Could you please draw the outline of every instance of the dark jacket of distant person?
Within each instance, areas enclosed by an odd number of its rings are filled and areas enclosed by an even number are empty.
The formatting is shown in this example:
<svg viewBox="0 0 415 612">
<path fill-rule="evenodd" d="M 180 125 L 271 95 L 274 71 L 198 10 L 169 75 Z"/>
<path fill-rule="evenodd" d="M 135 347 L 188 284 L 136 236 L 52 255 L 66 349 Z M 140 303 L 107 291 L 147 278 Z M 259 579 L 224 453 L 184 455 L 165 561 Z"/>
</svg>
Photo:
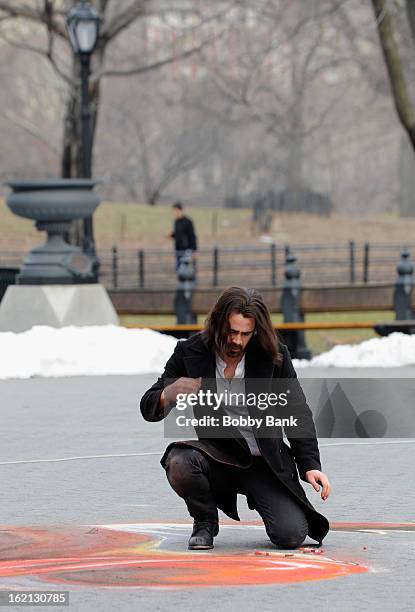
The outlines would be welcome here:
<svg viewBox="0 0 415 612">
<path fill-rule="evenodd" d="M 184 215 L 175 220 L 174 225 L 174 229 L 171 235 L 175 242 L 175 251 L 181 251 L 189 250 L 196 251 L 197 249 L 197 240 L 192 220 Z"/>
<path fill-rule="evenodd" d="M 256 438 L 261 453 L 279 481 L 298 499 L 306 513 L 309 526 L 309 536 L 321 543 L 330 528 L 326 518 L 315 509 L 307 498 L 298 478 L 297 468 L 301 479 L 306 482 L 304 473 L 313 469 L 321 470 L 320 458 L 316 434 L 311 412 L 297 380 L 291 380 L 299 395 L 298 410 L 310 431 L 310 436 L 306 438 L 293 438 L 287 434 L 291 447 L 287 445 L 279 434 L 272 438 Z M 199 332 L 187 340 L 178 342 L 173 354 L 166 364 L 164 372 L 154 385 L 144 393 L 140 405 L 141 413 L 146 421 L 158 421 L 164 418 L 165 414 L 160 414 L 159 404 L 160 396 L 165 386 L 180 377 L 201 377 L 210 381 L 215 380 L 215 357 Z M 168 453 L 173 446 L 181 446 L 195 448 L 217 462 L 242 468 L 248 467 L 253 462 L 247 442 L 239 436 L 226 438 L 212 438 L 207 431 L 203 432 L 195 428 L 199 439 L 173 442 L 168 446 L 161 460 L 163 467 Z M 273 363 L 269 355 L 261 348 L 256 340 L 252 339 L 247 346 L 245 366 L 246 392 L 252 391 L 248 387 L 257 379 L 279 382 L 274 379 L 297 379 L 288 349 L 284 344 L 278 343 L 282 359 L 278 365 Z M 222 490 L 216 503 L 231 519 L 240 520 L 237 509 L 237 495 L 235 491 Z M 248 497 L 248 507 L 255 509 L 252 500 Z"/>
</svg>

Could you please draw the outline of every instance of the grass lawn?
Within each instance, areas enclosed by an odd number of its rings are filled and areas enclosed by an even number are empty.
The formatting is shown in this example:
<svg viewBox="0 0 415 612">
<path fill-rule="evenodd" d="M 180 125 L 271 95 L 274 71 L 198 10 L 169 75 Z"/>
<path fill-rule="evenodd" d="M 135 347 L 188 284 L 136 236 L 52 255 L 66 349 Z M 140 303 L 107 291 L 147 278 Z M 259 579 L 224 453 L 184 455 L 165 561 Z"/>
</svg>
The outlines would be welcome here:
<svg viewBox="0 0 415 612">
<path fill-rule="evenodd" d="M 349 329 L 347 330 L 316 330 L 306 332 L 306 341 L 313 354 L 318 354 L 327 351 L 337 344 L 356 344 L 373 337 L 378 337 L 376 333 L 370 329 Z M 328 323 L 347 322 L 365 322 L 393 320 L 394 315 L 393 311 L 367 311 L 369 312 L 341 313 L 327 313 L 309 314 L 306 318 L 306 322 L 324 322 Z M 120 320 L 122 325 L 164 325 L 175 324 L 175 317 L 172 315 L 121 315 Z M 272 319 L 274 323 L 282 322 L 282 314 L 273 314 Z M 197 322 L 203 324 L 205 316 L 199 314 Z"/>
<path fill-rule="evenodd" d="M 347 216 L 336 213 L 327 218 L 307 213 L 294 213 L 280 212 L 275 214 L 270 234 L 277 244 L 345 244 L 352 239 L 358 241 L 403 242 L 415 243 L 415 219 L 400 218 L 394 213 L 376 213 L 369 216 Z M 98 251 L 110 248 L 115 244 L 124 249 L 154 248 L 161 249 L 171 249 L 172 245 L 167 235 L 172 229 L 173 217 L 170 206 L 165 204 L 153 206 L 132 202 L 103 202 L 94 215 L 94 230 Z M 251 221 L 253 212 L 249 209 L 231 209 L 189 206 L 184 211 L 193 219 L 198 236 L 200 248 L 209 248 L 213 245 L 224 246 L 237 246 L 248 245 L 265 246 L 259 234 L 253 231 Z M 45 234 L 36 230 L 32 221 L 17 217 L 6 206 L 4 200 L 0 200 L 0 225 L 2 229 L 0 237 L 0 251 L 13 250 L 25 250 L 43 242 Z"/>
<path fill-rule="evenodd" d="M 379 337 L 373 329 L 348 329 L 346 330 L 318 330 L 306 331 L 306 341 L 313 354 L 319 354 L 327 351 L 337 344 L 357 344 L 370 338 Z M 354 322 L 361 321 L 376 322 L 394 320 L 394 311 L 369 311 L 367 312 L 341 313 L 315 313 L 311 314 L 306 317 L 307 322 Z"/>
</svg>

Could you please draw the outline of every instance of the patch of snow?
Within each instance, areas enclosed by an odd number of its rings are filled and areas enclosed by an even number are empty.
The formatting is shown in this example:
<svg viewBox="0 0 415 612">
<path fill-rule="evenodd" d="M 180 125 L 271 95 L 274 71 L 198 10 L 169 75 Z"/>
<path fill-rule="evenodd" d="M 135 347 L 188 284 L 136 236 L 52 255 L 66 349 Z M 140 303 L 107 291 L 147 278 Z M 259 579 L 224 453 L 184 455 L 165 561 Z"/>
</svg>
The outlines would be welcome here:
<svg viewBox="0 0 415 612">
<path fill-rule="evenodd" d="M 56 328 L 41 326 L 37 326 L 28 331 L 20 333 L 6 332 L 0 333 L 0 379 L 23 379 L 33 377 L 55 377 L 121 375 L 133 375 L 162 372 L 177 343 L 176 338 L 148 329 L 131 329 L 110 325 L 106 326 Z M 309 360 L 294 360 L 294 366 L 299 368 L 311 366 L 330 367 L 397 367 L 415 364 L 415 335 L 408 335 L 396 332 L 386 337 L 371 339 L 356 345 L 338 345 L 327 352 L 316 356 Z"/>
<path fill-rule="evenodd" d="M 29 330 L 21 333 L 5 332 L 0 333 L 0 379 L 40 377 L 95 376 L 126 374 L 140 374 L 161 372 L 166 362 L 171 355 L 177 343 L 177 339 L 149 329 L 130 329 L 112 325 L 107 326 L 73 327 L 56 328 L 43 326 L 36 326 Z"/>
<path fill-rule="evenodd" d="M 395 332 L 386 337 L 374 338 L 367 340 L 355 345 L 345 344 L 341 345 L 337 345 L 327 352 L 321 354 L 314 357 L 310 360 L 293 360 L 294 366 L 297 367 L 318 366 L 323 367 L 395 367 L 406 366 L 415 364 L 415 335 L 411 335 Z"/>
</svg>

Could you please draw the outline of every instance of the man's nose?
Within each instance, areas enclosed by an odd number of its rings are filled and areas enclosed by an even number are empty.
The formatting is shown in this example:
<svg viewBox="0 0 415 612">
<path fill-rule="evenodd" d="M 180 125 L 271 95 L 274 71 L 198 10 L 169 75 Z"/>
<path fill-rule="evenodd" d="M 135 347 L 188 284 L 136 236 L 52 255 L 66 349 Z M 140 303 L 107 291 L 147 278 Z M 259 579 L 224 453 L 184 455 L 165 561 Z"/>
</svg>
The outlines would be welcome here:
<svg viewBox="0 0 415 612">
<path fill-rule="evenodd" d="M 235 344 L 240 345 L 242 344 L 242 337 L 243 336 L 239 335 L 234 338 L 234 340 Z"/>
</svg>

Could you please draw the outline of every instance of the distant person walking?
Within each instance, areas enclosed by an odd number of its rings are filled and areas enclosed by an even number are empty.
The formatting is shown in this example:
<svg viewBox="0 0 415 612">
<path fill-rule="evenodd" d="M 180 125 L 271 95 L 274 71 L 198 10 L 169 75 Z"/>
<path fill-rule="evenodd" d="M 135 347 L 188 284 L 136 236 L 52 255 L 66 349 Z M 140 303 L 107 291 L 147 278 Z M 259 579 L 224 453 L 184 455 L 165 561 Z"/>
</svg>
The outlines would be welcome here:
<svg viewBox="0 0 415 612">
<path fill-rule="evenodd" d="M 184 214 L 182 202 L 177 202 L 172 205 L 173 213 L 175 217 L 173 232 L 168 236 L 175 240 L 176 264 L 176 270 L 178 267 L 180 262 L 180 258 L 186 250 L 191 250 L 192 252 L 193 259 L 195 259 L 195 253 L 197 250 L 197 239 L 192 220 Z"/>
</svg>

